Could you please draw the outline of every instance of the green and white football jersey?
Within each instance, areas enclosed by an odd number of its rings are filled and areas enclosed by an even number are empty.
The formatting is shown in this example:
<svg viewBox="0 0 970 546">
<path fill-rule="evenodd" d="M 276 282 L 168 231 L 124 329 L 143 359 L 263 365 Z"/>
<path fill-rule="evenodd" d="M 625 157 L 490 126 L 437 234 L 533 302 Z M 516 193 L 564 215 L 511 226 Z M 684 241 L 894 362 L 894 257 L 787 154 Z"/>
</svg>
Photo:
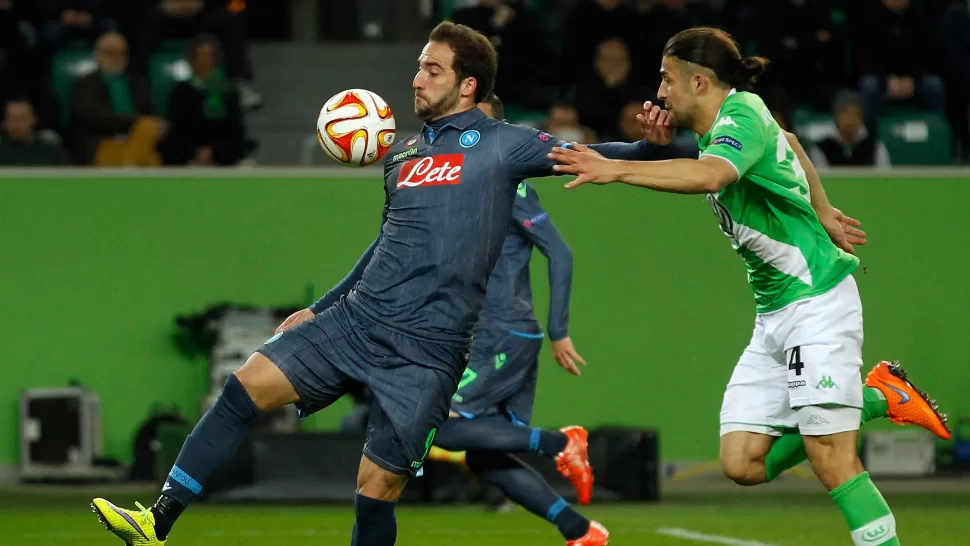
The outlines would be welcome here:
<svg viewBox="0 0 970 546">
<path fill-rule="evenodd" d="M 826 293 L 853 272 L 859 263 L 858 258 L 843 251 L 834 244 L 820 223 L 810 201 L 810 192 L 805 173 L 783 133 L 760 97 L 754 93 L 732 91 L 723 103 L 711 130 L 699 140 L 701 156 L 715 156 L 730 162 L 738 172 L 738 180 L 707 198 L 725 234 L 730 238 L 733 246 L 746 263 L 749 283 L 754 291 L 758 313 L 764 313 L 780 309 L 796 301 Z"/>
</svg>

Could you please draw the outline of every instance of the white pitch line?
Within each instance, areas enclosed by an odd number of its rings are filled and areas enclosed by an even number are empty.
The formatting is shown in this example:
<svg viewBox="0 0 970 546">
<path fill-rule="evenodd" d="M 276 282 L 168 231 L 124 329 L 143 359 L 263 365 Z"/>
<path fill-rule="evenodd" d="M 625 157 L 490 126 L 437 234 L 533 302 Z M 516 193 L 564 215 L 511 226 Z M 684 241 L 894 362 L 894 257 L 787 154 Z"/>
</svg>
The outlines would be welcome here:
<svg viewBox="0 0 970 546">
<path fill-rule="evenodd" d="M 717 535 L 710 535 L 679 528 L 661 528 L 656 531 L 658 534 L 691 540 L 697 542 L 702 542 L 726 545 L 727 546 L 776 546 L 768 543 L 741 539 Z"/>
</svg>

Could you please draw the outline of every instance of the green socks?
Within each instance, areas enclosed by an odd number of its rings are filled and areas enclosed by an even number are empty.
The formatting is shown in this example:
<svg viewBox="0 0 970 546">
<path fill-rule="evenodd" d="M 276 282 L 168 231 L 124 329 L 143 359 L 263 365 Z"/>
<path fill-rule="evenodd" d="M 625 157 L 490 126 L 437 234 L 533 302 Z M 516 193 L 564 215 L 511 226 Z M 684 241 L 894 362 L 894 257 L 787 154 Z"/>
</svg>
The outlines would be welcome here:
<svg viewBox="0 0 970 546">
<path fill-rule="evenodd" d="M 862 425 L 873 419 L 888 416 L 888 403 L 882 392 L 878 389 L 871 387 L 863 386 L 863 394 Z"/>
<path fill-rule="evenodd" d="M 786 432 L 773 443 L 765 459 L 766 481 L 770 482 L 779 476 L 785 471 L 799 464 L 807 458 L 801 435 L 796 430 L 786 431 Z M 862 425 L 873 419 L 886 416 L 888 412 L 888 404 L 883 394 L 876 388 L 864 386 L 863 391 Z"/>
<path fill-rule="evenodd" d="M 837 505 L 851 530 L 853 542 L 856 546 L 899 546 L 900 543 L 896 535 L 896 523 L 893 515 L 885 500 L 870 478 L 868 472 L 863 472 L 830 492 L 830 496 Z"/>
</svg>

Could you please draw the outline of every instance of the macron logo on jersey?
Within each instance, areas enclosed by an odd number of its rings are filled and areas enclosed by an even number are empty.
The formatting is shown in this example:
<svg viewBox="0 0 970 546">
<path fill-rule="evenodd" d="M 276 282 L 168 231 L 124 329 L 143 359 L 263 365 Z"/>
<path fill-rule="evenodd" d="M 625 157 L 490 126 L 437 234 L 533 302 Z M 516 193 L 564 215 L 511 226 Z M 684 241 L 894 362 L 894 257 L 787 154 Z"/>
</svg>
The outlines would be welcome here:
<svg viewBox="0 0 970 546">
<path fill-rule="evenodd" d="M 464 154 L 445 154 L 410 160 L 402 164 L 399 173 L 397 188 L 405 188 L 423 186 L 448 185 L 456 185 L 460 183 Z"/>
</svg>

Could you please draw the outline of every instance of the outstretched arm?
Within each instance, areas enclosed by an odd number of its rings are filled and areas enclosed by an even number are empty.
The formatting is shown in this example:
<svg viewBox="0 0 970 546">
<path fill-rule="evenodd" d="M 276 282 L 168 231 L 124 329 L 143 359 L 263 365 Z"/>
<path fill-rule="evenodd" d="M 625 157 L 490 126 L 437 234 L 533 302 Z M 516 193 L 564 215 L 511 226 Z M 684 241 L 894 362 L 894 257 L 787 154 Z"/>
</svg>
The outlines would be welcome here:
<svg viewBox="0 0 970 546">
<path fill-rule="evenodd" d="M 553 149 L 548 157 L 563 164 L 554 166 L 554 170 L 560 174 L 574 174 L 578 177 L 564 186 L 570 189 L 586 183 L 603 184 L 619 182 L 665 192 L 687 194 L 716 193 L 738 179 L 738 171 L 728 162 L 713 156 L 703 157 L 699 159 L 678 159 L 646 162 L 640 161 L 621 161 L 608 159 L 579 145 L 573 149 Z"/>
</svg>

